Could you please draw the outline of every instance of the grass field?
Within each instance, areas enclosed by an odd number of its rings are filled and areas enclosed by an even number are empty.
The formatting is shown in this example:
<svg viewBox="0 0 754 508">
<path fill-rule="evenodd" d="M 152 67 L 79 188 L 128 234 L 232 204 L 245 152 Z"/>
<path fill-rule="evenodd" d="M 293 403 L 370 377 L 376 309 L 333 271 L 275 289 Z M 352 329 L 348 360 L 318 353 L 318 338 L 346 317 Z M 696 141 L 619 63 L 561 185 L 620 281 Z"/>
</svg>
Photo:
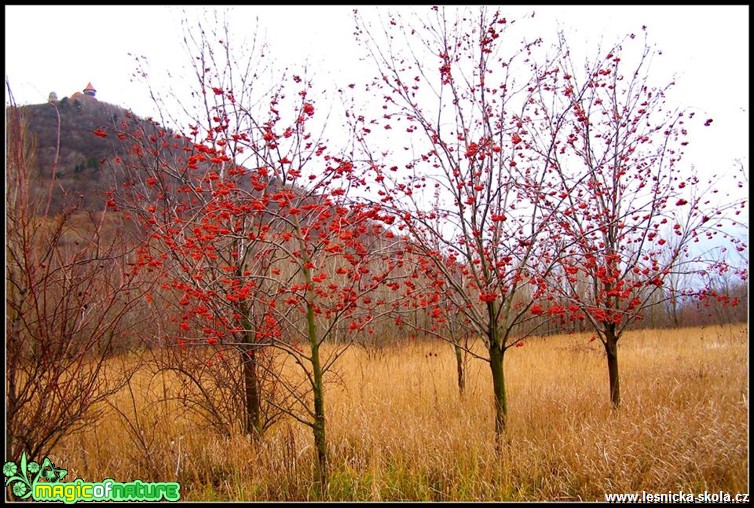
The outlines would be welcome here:
<svg viewBox="0 0 754 508">
<path fill-rule="evenodd" d="M 632 331 L 619 342 L 623 403 L 618 411 L 610 409 L 606 363 L 600 343 L 582 334 L 529 340 L 523 348 L 513 348 L 506 357 L 509 404 L 508 442 L 499 456 L 495 451 L 491 383 L 488 365 L 476 359 L 469 362 L 467 392 L 462 400 L 456 386 L 453 350 L 443 343 L 409 344 L 370 355 L 363 349 L 353 347 L 340 360 L 326 395 L 331 471 L 327 500 L 453 500 L 486 501 L 604 500 L 604 494 L 629 492 L 748 493 L 748 326 Z M 110 409 L 96 426 L 65 438 L 50 456 L 55 463 L 69 470 L 69 479 L 132 481 L 180 481 L 182 500 L 245 500 L 268 501 L 318 500 L 313 481 L 314 453 L 310 429 L 288 419 L 278 423 L 256 444 L 244 436 L 224 437 L 199 428 L 190 416 L 159 400 L 162 383 L 145 375 L 136 380 L 136 413 L 126 392 L 116 403 L 125 413 L 138 415 L 144 433 L 128 431 L 123 418 Z"/>
</svg>

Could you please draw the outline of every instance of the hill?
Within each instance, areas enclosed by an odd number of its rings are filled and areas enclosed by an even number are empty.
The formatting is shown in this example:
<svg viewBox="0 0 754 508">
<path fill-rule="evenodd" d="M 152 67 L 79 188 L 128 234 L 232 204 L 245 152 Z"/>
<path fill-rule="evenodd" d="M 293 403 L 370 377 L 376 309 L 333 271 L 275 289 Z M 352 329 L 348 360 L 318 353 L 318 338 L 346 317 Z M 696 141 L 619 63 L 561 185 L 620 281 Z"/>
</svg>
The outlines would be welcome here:
<svg viewBox="0 0 754 508">
<path fill-rule="evenodd" d="M 70 97 L 42 104 L 19 106 L 20 110 L 27 120 L 34 144 L 36 167 L 32 169 L 33 186 L 32 190 L 33 196 L 45 200 L 52 186 L 51 213 L 59 213 L 66 204 L 80 200 L 81 207 L 90 210 L 102 210 L 105 205 L 105 192 L 114 184 L 114 178 L 104 163 L 124 150 L 117 137 L 98 137 L 93 131 L 100 129 L 110 130 L 125 120 L 132 122 L 146 122 L 120 106 L 98 101 L 95 97 L 76 92 Z"/>
</svg>

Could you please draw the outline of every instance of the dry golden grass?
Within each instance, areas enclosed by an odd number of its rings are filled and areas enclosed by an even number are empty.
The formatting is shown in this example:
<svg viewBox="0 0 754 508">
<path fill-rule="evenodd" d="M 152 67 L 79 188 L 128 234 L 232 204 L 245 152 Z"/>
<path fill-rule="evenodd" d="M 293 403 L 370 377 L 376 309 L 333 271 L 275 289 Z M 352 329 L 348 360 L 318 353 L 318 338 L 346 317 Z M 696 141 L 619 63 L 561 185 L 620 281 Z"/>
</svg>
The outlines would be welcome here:
<svg viewBox="0 0 754 508">
<path fill-rule="evenodd" d="M 620 340 L 623 405 L 617 412 L 610 409 L 605 358 L 599 342 L 588 342 L 588 335 L 571 335 L 529 340 L 524 348 L 510 350 L 505 363 L 509 397 L 509 438 L 500 455 L 495 453 L 490 374 L 486 363 L 474 360 L 469 364 L 467 394 L 461 400 L 455 382 L 455 366 L 452 348 L 441 343 L 412 344 L 368 356 L 364 349 L 352 348 L 337 364 L 339 381 L 330 385 L 326 395 L 331 472 L 327 500 L 593 500 L 604 501 L 604 494 L 641 491 L 701 493 L 705 491 L 748 492 L 748 327 L 744 325 L 720 328 L 636 331 Z M 180 481 L 183 500 L 314 500 L 312 433 L 300 424 L 285 421 L 272 428 L 258 444 L 243 436 L 222 437 L 201 428 L 175 404 L 158 402 L 174 381 L 145 375 L 135 380 L 135 411 L 126 391 L 114 403 L 134 421 L 137 415 L 143 431 L 129 432 L 115 410 L 88 432 L 67 437 L 50 457 L 68 470 L 71 478 L 161 481 Z"/>
</svg>

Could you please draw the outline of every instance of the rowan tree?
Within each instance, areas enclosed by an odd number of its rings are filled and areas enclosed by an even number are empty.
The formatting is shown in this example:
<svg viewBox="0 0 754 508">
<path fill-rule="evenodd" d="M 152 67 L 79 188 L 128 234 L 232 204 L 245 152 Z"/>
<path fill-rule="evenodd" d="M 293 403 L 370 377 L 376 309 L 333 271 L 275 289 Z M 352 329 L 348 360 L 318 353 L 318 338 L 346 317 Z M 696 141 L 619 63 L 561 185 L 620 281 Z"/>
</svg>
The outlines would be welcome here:
<svg viewBox="0 0 754 508">
<path fill-rule="evenodd" d="M 672 83 L 663 87 L 653 85 L 649 64 L 656 53 L 644 38 L 632 33 L 610 47 L 596 49 L 583 64 L 575 62 L 567 40 L 561 33 L 553 58 L 559 65 L 538 70 L 539 78 L 532 86 L 532 102 L 536 109 L 531 135 L 526 140 L 548 165 L 548 186 L 556 190 L 555 195 L 543 195 L 539 205 L 553 211 L 554 222 L 567 247 L 551 280 L 552 292 L 567 300 L 568 314 L 588 322 L 605 349 L 608 367 L 611 405 L 618 407 L 621 401 L 617 343 L 627 329 L 635 325 L 651 308 L 689 298 L 709 296 L 709 287 L 697 284 L 679 285 L 683 281 L 690 283 L 709 270 L 725 272 L 734 268 L 714 254 L 726 243 L 731 250 L 745 251 L 746 243 L 734 233 L 742 225 L 738 216 L 746 210 L 747 199 L 718 198 L 717 178 L 702 179 L 683 157 L 689 130 L 708 126 L 712 120 L 697 118 L 694 113 L 671 105 Z M 746 278 L 747 267 L 739 267 L 738 273 Z"/>
<path fill-rule="evenodd" d="M 275 421 L 286 400 L 274 386 L 276 360 L 263 333 L 271 321 L 265 298 L 273 280 L 270 271 L 276 245 L 264 240 L 270 226 L 261 196 L 278 185 L 272 175 L 263 170 L 252 173 L 243 163 L 248 155 L 256 166 L 263 165 L 254 151 L 246 152 L 242 142 L 254 142 L 250 136 L 265 136 L 256 116 L 266 100 L 271 102 L 278 88 L 265 89 L 271 70 L 267 45 L 256 36 L 235 46 L 228 23 L 216 16 L 195 24 L 183 18 L 184 47 L 189 58 L 189 78 L 167 81 L 176 87 L 153 88 L 147 59 L 137 57 L 137 76 L 148 85 L 160 121 L 150 118 L 147 123 L 126 119 L 109 132 L 123 141 L 127 155 L 111 160 L 114 169 L 120 176 L 119 188 L 112 194 L 111 206 L 125 210 L 151 238 L 149 244 L 141 249 L 134 270 L 150 270 L 161 279 L 161 291 L 154 295 L 160 306 L 172 308 L 168 325 L 162 331 L 178 349 L 202 345 L 210 354 L 183 354 L 166 351 L 159 363 L 184 379 L 182 400 L 188 399 L 213 426 L 227 433 L 240 422 L 241 431 L 258 436 Z M 207 377 L 224 389 L 208 392 L 203 385 Z M 236 408 L 235 415 L 222 414 L 229 408 Z"/>
<path fill-rule="evenodd" d="M 530 311 L 544 295 L 548 273 L 556 266 L 559 240 L 554 237 L 548 214 L 538 202 L 548 166 L 523 141 L 529 127 L 532 90 L 532 59 L 540 44 L 539 39 L 520 43 L 515 39 L 514 20 L 508 20 L 500 10 L 432 7 L 426 15 L 410 19 L 390 15 L 377 30 L 356 13 L 357 35 L 377 70 L 376 78 L 367 87 L 367 92 L 380 99 L 381 111 L 354 111 L 351 117 L 358 130 L 364 157 L 372 164 L 372 181 L 380 203 L 394 211 L 400 222 L 399 228 L 418 256 L 417 271 L 422 274 L 423 287 L 413 288 L 406 281 L 404 292 L 415 295 L 414 304 L 428 308 L 433 318 L 426 332 L 452 342 L 460 327 L 483 339 L 492 378 L 495 411 L 494 428 L 498 439 L 505 432 L 508 403 L 504 372 L 504 357 L 510 348 L 523 345 L 523 339 L 537 329 Z M 451 327 L 444 324 L 446 317 L 455 314 L 459 316 Z"/>
<path fill-rule="evenodd" d="M 112 204 L 127 207 L 150 235 L 150 245 L 141 251 L 140 264 L 160 271 L 167 291 L 181 291 L 178 344 L 183 347 L 195 344 L 239 348 L 247 372 L 259 351 L 283 353 L 299 370 L 299 376 L 269 368 L 264 375 L 282 397 L 266 403 L 312 428 L 316 454 L 316 480 L 323 496 L 326 492 L 328 464 L 325 409 L 325 376 L 358 334 L 366 333 L 386 304 L 373 295 L 388 278 L 394 265 L 386 261 L 389 244 L 383 240 L 384 223 L 393 219 L 378 206 L 353 200 L 349 193 L 364 184 L 344 139 L 342 150 L 331 149 L 321 133 L 324 123 L 316 124 L 317 104 L 311 95 L 312 83 L 304 76 L 286 72 L 275 75 L 272 87 L 257 95 L 251 91 L 261 78 L 247 72 L 264 52 L 243 59 L 244 51 L 233 47 L 226 23 L 219 34 L 200 25 L 187 28 L 187 47 L 192 57 L 199 91 L 184 102 L 198 99 L 198 108 L 185 105 L 185 111 L 200 111 L 192 117 L 188 135 L 172 134 L 157 123 L 147 131 L 116 133 L 132 146 L 130 158 L 117 161 L 129 170 Z M 251 427 L 259 429 L 258 404 L 260 397 L 257 380 L 246 384 Z"/>
</svg>

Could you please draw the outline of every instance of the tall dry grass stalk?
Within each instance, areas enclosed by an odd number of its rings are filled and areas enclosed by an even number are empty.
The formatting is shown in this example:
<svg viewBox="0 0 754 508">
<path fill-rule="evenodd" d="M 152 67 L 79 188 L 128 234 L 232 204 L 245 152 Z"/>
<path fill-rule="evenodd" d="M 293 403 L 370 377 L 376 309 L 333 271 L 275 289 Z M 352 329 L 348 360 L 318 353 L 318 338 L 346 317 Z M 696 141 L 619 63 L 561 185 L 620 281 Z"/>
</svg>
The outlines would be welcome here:
<svg viewBox="0 0 754 508">
<path fill-rule="evenodd" d="M 362 349 L 349 349 L 328 386 L 331 474 L 327 500 L 525 500 L 603 500 L 606 493 L 637 492 L 748 492 L 748 326 L 718 328 L 636 331 L 621 339 L 624 388 L 623 407 L 612 411 L 605 393 L 608 389 L 602 346 L 583 334 L 534 339 L 508 356 L 506 366 L 510 381 L 510 418 L 507 444 L 500 456 L 493 450 L 494 417 L 486 364 L 475 362 L 470 365 L 465 397 L 459 397 L 452 346 L 440 343 L 409 344 L 369 355 Z M 315 455 L 309 429 L 288 421 L 274 426 L 258 444 L 242 436 L 219 436 L 189 420 L 178 401 L 161 402 L 173 389 L 174 379 L 144 375 L 134 380 L 132 395 L 125 389 L 113 403 L 120 409 L 86 432 L 68 437 L 56 450 L 52 461 L 70 469 L 71 478 L 161 481 L 180 481 L 183 500 L 317 500 L 312 480 Z"/>
</svg>

